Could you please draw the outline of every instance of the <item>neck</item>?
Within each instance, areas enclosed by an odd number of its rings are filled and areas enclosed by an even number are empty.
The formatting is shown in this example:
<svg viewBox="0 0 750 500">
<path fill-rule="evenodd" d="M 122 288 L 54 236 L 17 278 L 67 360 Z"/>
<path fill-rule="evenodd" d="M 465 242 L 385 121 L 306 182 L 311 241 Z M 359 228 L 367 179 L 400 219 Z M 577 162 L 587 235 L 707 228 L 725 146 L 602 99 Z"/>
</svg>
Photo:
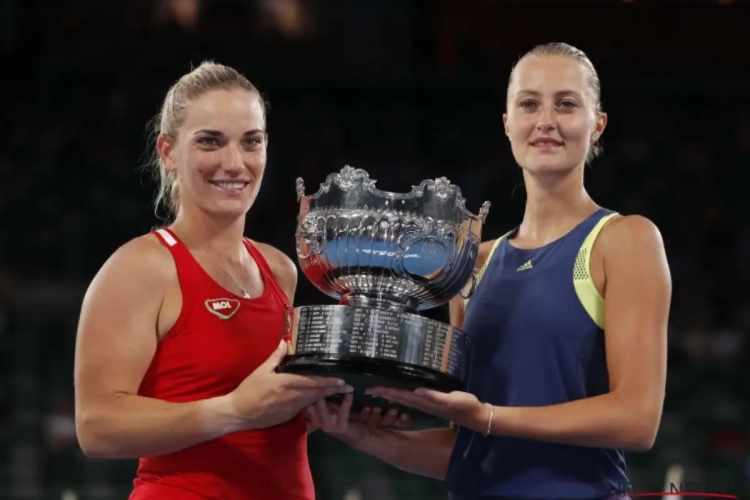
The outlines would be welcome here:
<svg viewBox="0 0 750 500">
<path fill-rule="evenodd" d="M 242 243 L 244 234 L 245 222 L 245 216 L 235 217 L 220 217 L 212 216 L 195 207 L 183 206 L 179 211 L 171 227 L 191 250 L 198 252 L 208 252 L 222 260 L 233 262 L 243 262 L 243 257 L 245 250 Z"/>
<path fill-rule="evenodd" d="M 545 244 L 561 236 L 598 208 L 586 191 L 583 185 L 583 165 L 564 174 L 549 174 L 538 175 L 523 172 L 526 187 L 527 199 L 523 220 L 518 232 L 519 237 Z"/>
</svg>

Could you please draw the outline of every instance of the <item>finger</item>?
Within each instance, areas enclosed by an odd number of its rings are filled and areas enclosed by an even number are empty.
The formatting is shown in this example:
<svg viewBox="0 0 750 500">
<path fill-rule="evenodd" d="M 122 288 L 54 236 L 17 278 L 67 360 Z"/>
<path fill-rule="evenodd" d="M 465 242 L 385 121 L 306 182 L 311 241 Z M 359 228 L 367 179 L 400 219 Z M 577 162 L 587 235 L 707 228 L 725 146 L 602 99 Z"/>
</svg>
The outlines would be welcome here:
<svg viewBox="0 0 750 500">
<path fill-rule="evenodd" d="M 415 395 L 419 396 L 425 400 L 430 401 L 436 404 L 442 405 L 450 403 L 450 395 L 447 393 L 424 388 L 419 388 L 414 391 Z"/>
<path fill-rule="evenodd" d="M 364 424 L 368 424 L 371 416 L 372 411 L 372 407 L 364 407 L 360 412 L 358 416 L 358 420 Z"/>
<path fill-rule="evenodd" d="M 313 406 L 320 417 L 320 422 L 324 425 L 323 429 L 329 429 L 335 424 L 334 417 L 330 412 L 326 403 L 325 399 L 321 399 L 316 402 Z"/>
<path fill-rule="evenodd" d="M 394 427 L 402 430 L 406 430 L 411 429 L 412 425 L 411 417 L 407 413 L 402 413 L 395 422 Z"/>
<path fill-rule="evenodd" d="M 281 340 L 280 344 L 274 351 L 259 368 L 263 369 L 267 372 L 273 372 L 281 363 L 288 353 L 289 349 L 287 341 Z"/>
<path fill-rule="evenodd" d="M 291 388 L 316 388 L 339 387 L 344 387 L 347 383 L 342 379 L 330 377 L 314 377 L 292 374 L 279 374 L 278 376 L 284 378 L 284 382 Z"/>
<path fill-rule="evenodd" d="M 379 427 L 382 420 L 382 416 L 383 410 L 379 407 L 371 407 L 371 409 L 367 424 L 368 426 L 373 427 Z"/>
<path fill-rule="evenodd" d="M 307 418 L 310 424 L 317 428 L 322 429 L 322 424 L 321 419 L 318 413 L 316 408 L 313 406 L 308 406 L 304 411 Z"/>
<path fill-rule="evenodd" d="M 384 427 L 390 427 L 394 425 L 397 420 L 398 416 L 398 409 L 392 408 L 387 411 L 384 417 L 379 424 L 379 426 Z"/>
<path fill-rule="evenodd" d="M 413 391 L 402 389 L 398 389 L 390 387 L 373 387 L 365 390 L 365 394 L 371 395 L 377 397 L 383 398 L 388 400 L 392 397 L 396 396 L 409 394 L 413 394 Z"/>
<path fill-rule="evenodd" d="M 312 404 L 320 400 L 323 401 L 327 398 L 335 395 L 342 394 L 348 394 L 353 392 L 353 388 L 350 386 L 343 386 L 343 387 L 304 389 L 302 393 L 307 393 L 309 398 L 309 404 Z"/>
<path fill-rule="evenodd" d="M 343 398 L 342 402 L 340 406 L 340 410 L 337 415 L 336 418 L 337 429 L 341 432 L 346 432 L 349 421 L 351 409 L 353 402 L 353 394 L 348 392 Z"/>
<path fill-rule="evenodd" d="M 409 391 L 394 391 L 389 393 L 387 399 L 392 402 L 408 407 L 413 408 L 432 414 L 437 415 L 441 414 L 445 407 L 442 407 L 430 400 L 424 398 Z"/>
</svg>

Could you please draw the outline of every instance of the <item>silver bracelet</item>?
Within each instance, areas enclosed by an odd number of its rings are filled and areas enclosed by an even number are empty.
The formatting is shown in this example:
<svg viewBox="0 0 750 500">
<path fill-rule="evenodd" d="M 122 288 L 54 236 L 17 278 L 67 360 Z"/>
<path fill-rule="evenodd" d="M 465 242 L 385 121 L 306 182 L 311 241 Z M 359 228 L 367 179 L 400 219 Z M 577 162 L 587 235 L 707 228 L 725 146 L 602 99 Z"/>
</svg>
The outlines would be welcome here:
<svg viewBox="0 0 750 500">
<path fill-rule="evenodd" d="M 494 406 L 488 403 L 484 403 L 490 407 L 490 414 L 487 425 L 487 429 L 483 435 L 484 437 L 488 437 L 490 435 L 491 431 L 492 423 L 494 415 Z"/>
</svg>

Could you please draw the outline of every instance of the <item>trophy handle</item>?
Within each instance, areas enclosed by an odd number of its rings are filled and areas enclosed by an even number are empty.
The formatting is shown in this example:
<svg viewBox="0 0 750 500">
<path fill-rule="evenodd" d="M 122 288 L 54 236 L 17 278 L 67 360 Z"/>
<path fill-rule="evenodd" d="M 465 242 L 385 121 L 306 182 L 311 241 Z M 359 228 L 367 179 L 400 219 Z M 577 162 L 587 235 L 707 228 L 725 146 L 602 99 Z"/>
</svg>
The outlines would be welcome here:
<svg viewBox="0 0 750 500">
<path fill-rule="evenodd" d="M 470 278 L 470 286 L 467 292 L 464 293 L 466 286 L 463 287 L 459 293 L 461 297 L 465 300 L 470 298 L 473 294 L 475 290 L 477 282 L 477 276 L 478 274 L 476 269 L 473 269 Z"/>
</svg>

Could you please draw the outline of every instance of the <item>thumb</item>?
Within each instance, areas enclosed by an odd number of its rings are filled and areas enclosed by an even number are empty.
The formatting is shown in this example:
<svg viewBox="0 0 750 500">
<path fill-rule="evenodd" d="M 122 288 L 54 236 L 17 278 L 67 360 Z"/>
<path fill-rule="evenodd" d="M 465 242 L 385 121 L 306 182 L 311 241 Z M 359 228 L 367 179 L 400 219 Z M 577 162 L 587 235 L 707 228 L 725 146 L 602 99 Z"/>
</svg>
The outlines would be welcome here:
<svg viewBox="0 0 750 500">
<path fill-rule="evenodd" d="M 288 353 L 288 343 L 284 340 L 282 340 L 277 348 L 267 359 L 263 364 L 263 367 L 272 371 L 280 364 Z"/>
<path fill-rule="evenodd" d="M 413 393 L 417 395 L 426 400 L 437 404 L 444 405 L 450 402 L 450 395 L 446 393 L 424 388 L 417 388 Z"/>
</svg>

